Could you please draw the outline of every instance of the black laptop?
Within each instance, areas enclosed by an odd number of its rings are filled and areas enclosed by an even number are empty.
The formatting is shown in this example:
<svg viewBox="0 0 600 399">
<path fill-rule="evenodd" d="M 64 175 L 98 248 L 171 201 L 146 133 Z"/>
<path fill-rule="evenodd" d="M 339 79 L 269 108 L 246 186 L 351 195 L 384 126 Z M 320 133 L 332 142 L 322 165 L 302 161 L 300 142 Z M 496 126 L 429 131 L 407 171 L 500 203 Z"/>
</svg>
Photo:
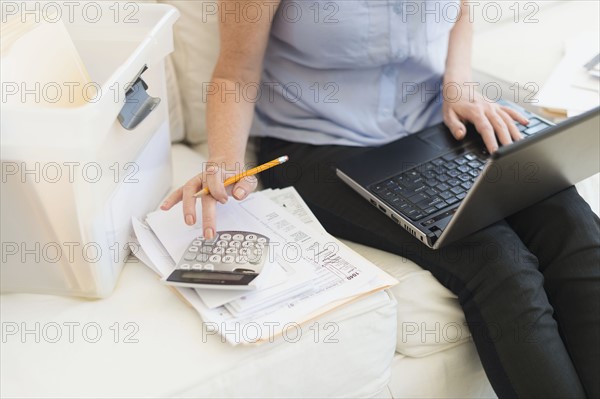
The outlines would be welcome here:
<svg viewBox="0 0 600 399">
<path fill-rule="evenodd" d="M 353 157 L 340 163 L 337 168 L 337 175 L 358 193 L 426 245 L 435 249 L 472 233 L 543 199 L 600 171 L 600 128 L 599 123 L 600 109 L 596 108 L 556 125 L 515 105 L 504 102 L 524 114 L 530 121 L 527 126 L 517 124 L 525 139 L 500 148 L 490 156 L 487 152 L 479 134 L 470 125 L 465 140 L 456 141 L 445 125 L 440 124 Z"/>
</svg>

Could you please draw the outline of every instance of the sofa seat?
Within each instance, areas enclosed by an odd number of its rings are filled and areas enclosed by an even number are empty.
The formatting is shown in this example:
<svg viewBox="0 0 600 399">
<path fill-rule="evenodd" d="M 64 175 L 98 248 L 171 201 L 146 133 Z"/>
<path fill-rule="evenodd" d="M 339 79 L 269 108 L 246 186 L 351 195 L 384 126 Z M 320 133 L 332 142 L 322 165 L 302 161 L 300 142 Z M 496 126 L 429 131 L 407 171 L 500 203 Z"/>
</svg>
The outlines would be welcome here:
<svg viewBox="0 0 600 399">
<path fill-rule="evenodd" d="M 385 389 L 390 377 L 395 341 L 396 302 L 388 291 L 382 291 L 336 310 L 317 320 L 321 329 L 316 335 L 314 322 L 305 326 L 299 338 L 290 332 L 288 339 L 276 339 L 273 343 L 235 346 L 221 342 L 221 337 L 207 333 L 197 313 L 157 279 L 156 274 L 132 257 L 125 267 L 113 295 L 106 299 L 96 300 L 29 294 L 2 294 L 1 309 L 3 326 L 18 324 L 20 331 L 14 335 L 4 335 L 0 358 L 2 366 L 0 384 L 2 397 L 56 397 L 69 398 L 100 397 L 292 397 L 373 396 Z M 34 331 L 37 322 L 39 334 L 22 335 L 23 327 Z M 71 342 L 68 333 L 68 322 L 80 323 L 74 327 Z M 60 326 L 63 335 L 57 340 L 56 325 Z M 337 329 L 323 328 L 326 323 L 335 323 Z"/>
</svg>

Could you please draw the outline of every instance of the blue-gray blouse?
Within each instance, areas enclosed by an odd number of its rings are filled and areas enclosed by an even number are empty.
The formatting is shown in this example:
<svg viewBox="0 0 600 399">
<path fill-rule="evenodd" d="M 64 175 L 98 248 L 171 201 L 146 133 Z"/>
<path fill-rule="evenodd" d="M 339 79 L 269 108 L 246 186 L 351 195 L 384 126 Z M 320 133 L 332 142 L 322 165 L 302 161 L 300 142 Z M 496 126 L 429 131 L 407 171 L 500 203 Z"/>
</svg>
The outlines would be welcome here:
<svg viewBox="0 0 600 399">
<path fill-rule="evenodd" d="M 282 0 L 274 19 L 264 60 L 261 88 L 256 100 L 256 113 L 251 131 L 251 135 L 275 137 L 291 141 L 322 145 L 329 144 L 360 146 L 381 145 L 442 121 L 441 85 L 448 45 L 449 32 L 458 14 L 459 0 L 418 1 L 358 0 L 319 1 L 311 0 Z"/>
</svg>

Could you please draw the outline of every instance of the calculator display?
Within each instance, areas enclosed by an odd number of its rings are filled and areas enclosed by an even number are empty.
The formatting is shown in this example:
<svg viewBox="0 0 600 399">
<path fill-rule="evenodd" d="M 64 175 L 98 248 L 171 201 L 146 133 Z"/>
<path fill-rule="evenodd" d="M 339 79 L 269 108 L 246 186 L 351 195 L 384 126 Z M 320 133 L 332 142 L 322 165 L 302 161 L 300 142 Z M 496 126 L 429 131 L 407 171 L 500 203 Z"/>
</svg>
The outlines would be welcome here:
<svg viewBox="0 0 600 399">
<path fill-rule="evenodd" d="M 168 284 L 194 287 L 198 285 L 226 286 L 238 287 L 242 288 L 250 283 L 258 274 L 236 273 L 224 272 L 189 270 L 174 270 L 166 281 Z"/>
<path fill-rule="evenodd" d="M 246 276 L 242 274 L 235 274 L 212 272 L 206 272 L 186 271 L 181 274 L 182 279 L 191 279 L 214 280 L 225 280 L 236 281 L 240 280 Z"/>
</svg>

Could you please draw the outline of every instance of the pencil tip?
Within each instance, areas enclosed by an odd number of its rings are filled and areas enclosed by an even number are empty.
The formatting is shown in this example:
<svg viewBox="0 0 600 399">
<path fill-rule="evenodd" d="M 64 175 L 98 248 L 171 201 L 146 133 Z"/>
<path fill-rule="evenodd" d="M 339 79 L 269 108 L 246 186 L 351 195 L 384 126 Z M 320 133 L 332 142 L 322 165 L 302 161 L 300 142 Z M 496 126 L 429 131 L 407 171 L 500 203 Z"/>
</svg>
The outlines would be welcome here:
<svg viewBox="0 0 600 399">
<path fill-rule="evenodd" d="M 289 160 L 289 158 L 286 154 L 285 156 L 282 156 L 278 158 L 279 162 L 282 163 L 283 163 Z"/>
</svg>

